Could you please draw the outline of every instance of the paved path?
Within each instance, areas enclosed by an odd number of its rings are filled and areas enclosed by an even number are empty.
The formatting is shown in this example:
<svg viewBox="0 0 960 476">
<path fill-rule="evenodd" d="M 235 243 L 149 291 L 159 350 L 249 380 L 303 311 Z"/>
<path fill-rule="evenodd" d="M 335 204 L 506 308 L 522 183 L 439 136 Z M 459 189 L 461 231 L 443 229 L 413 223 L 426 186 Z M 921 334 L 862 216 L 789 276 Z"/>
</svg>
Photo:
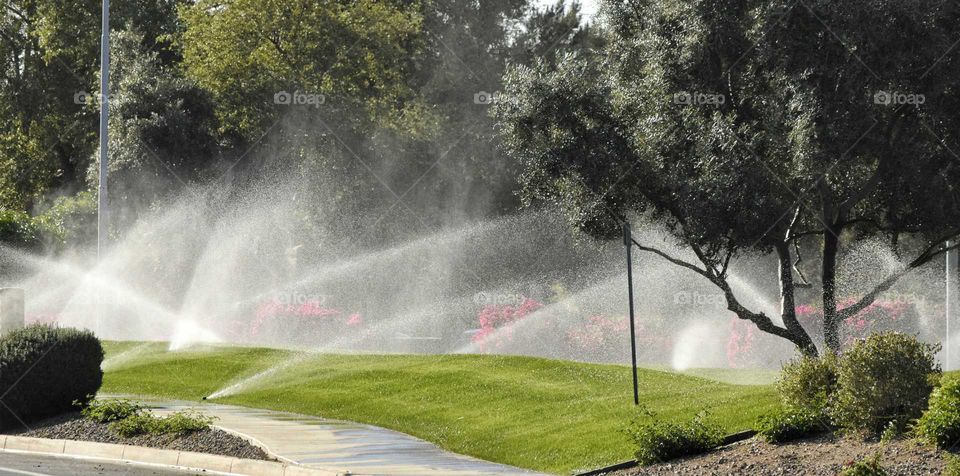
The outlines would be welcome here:
<svg viewBox="0 0 960 476">
<path fill-rule="evenodd" d="M 10 453 L 0 453 L 0 476 L 105 476 L 126 475 L 149 476 L 174 476 L 197 475 L 202 473 L 176 470 L 159 467 L 126 463 L 112 463 L 92 461 L 43 455 L 34 455 Z"/>
<path fill-rule="evenodd" d="M 533 476 L 537 473 L 448 452 L 432 444 L 405 434 L 373 426 L 295 414 L 215 404 L 159 401 L 134 397 L 155 408 L 159 414 L 179 410 L 193 409 L 217 418 L 214 425 L 252 437 L 280 457 L 306 466 L 356 475 L 477 476 L 481 475 L 514 476 Z"/>
</svg>

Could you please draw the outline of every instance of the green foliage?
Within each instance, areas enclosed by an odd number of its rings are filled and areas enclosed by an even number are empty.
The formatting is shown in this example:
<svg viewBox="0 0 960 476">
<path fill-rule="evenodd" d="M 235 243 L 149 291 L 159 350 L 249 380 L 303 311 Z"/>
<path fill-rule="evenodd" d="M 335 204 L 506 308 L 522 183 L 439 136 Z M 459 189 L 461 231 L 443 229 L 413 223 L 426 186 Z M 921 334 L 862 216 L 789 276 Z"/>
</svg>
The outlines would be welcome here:
<svg viewBox="0 0 960 476">
<path fill-rule="evenodd" d="M 179 10 L 185 29 L 181 37 L 183 64 L 188 76 L 214 96 L 223 128 L 256 140 L 280 114 L 295 109 L 316 112 L 314 107 L 291 108 L 273 101 L 280 92 L 324 95 L 330 99 L 324 110 L 337 110 L 342 123 L 390 125 L 416 117 L 420 109 L 409 83 L 417 51 L 422 47 L 421 18 L 416 2 L 362 0 L 354 2 L 301 2 L 293 0 L 201 0 Z"/>
<path fill-rule="evenodd" d="M 951 454 L 947 454 L 945 457 L 946 465 L 943 472 L 941 476 L 960 476 L 960 458 L 956 455 Z"/>
<path fill-rule="evenodd" d="M 942 386 L 933 391 L 929 401 L 929 407 L 918 420 L 913 431 L 922 439 L 943 449 L 955 448 L 960 439 L 960 379 L 947 379 Z"/>
<path fill-rule="evenodd" d="M 6 389 L 3 399 L 4 404 L 0 412 L 0 428 L 10 428 L 43 418 L 70 411 L 74 406 L 74 401 L 84 405 L 100 388 L 103 375 L 100 367 L 104 355 L 100 342 L 91 332 L 65 328 L 55 328 L 43 325 L 35 325 L 13 331 L 0 339 L 0 388 Z"/>
<path fill-rule="evenodd" d="M 123 399 L 111 399 L 107 400 L 93 400 L 81 409 L 81 415 L 87 419 L 99 423 L 108 423 L 123 420 L 140 414 L 143 410 L 143 406 L 135 402 Z"/>
<path fill-rule="evenodd" d="M 823 414 L 828 407 L 830 398 L 837 389 L 837 359 L 832 353 L 828 353 L 822 357 L 802 356 L 793 360 L 784 365 L 777 383 L 777 389 L 784 403 L 788 408 L 796 410 L 802 414 Z"/>
<path fill-rule="evenodd" d="M 881 464 L 881 453 L 877 453 L 872 456 L 863 459 L 853 463 L 842 470 L 839 476 L 884 476 L 888 474 Z"/>
<path fill-rule="evenodd" d="M 64 196 L 56 198 L 51 205 L 34 219 L 40 232 L 45 248 L 52 250 L 58 250 L 69 246 L 80 247 L 93 244 L 96 238 L 97 226 L 97 200 L 96 193 L 90 189 L 73 196 Z"/>
<path fill-rule="evenodd" d="M 4 245 L 32 249 L 37 249 L 40 245 L 40 233 L 37 225 L 29 215 L 23 212 L 4 209 L 0 211 L 0 240 Z"/>
<path fill-rule="evenodd" d="M 786 409 L 779 412 L 763 416 L 759 419 L 757 428 L 758 434 L 762 439 L 771 443 L 783 443 L 828 431 L 830 428 L 822 413 L 795 409 Z"/>
<path fill-rule="evenodd" d="M 195 412 L 186 411 L 184 412 L 175 412 L 163 417 L 159 417 L 147 412 L 139 412 L 120 420 L 114 421 L 109 425 L 110 429 L 119 435 L 126 438 L 147 434 L 155 435 L 172 434 L 180 435 L 209 429 L 214 419 Z"/>
<path fill-rule="evenodd" d="M 504 98 L 495 108 L 505 149 L 524 168 L 520 180 L 526 202 L 548 201 L 563 207 L 572 224 L 596 236 L 615 240 L 622 220 L 638 217 L 662 223 L 698 260 L 678 265 L 697 270 L 723 288 L 725 258 L 751 249 L 763 253 L 778 250 L 783 264 L 795 261 L 790 246 L 796 236 L 819 241 L 825 282 L 817 283 L 826 301 L 835 302 L 835 250 L 891 233 L 910 233 L 917 246 L 910 250 L 912 268 L 931 262 L 939 253 L 916 251 L 936 247 L 960 223 L 960 170 L 942 143 L 958 139 L 960 96 L 955 88 L 960 62 L 937 63 L 955 33 L 949 23 L 960 19 L 960 6 L 936 4 L 821 2 L 805 6 L 783 2 L 606 2 L 607 43 L 595 59 L 574 55 L 561 59 L 558 65 L 517 66 L 507 74 Z M 738 315 L 809 350 L 811 340 L 789 310 L 783 313 L 784 327 L 745 306 Z M 866 302 L 824 312 L 827 346 L 839 349 L 836 326 L 871 302 L 872 292 Z M 930 134 L 915 105 L 889 103 L 892 89 L 902 98 L 922 92 L 924 115 L 950 118 Z M 876 36 L 878 25 L 912 33 L 911 41 Z M 820 201 L 814 206 L 798 206 L 795 191 L 815 189 Z M 818 28 L 826 17 L 845 32 L 842 43 Z M 921 79 L 916 69 L 935 62 L 942 66 Z M 866 131 L 897 130 L 885 140 Z M 797 285 L 788 281 L 783 296 L 792 298 Z M 903 274 L 889 274 L 892 283 Z"/>
<path fill-rule="evenodd" d="M 110 150 L 110 197 L 126 205 L 114 212 L 114 222 L 121 226 L 137 219 L 136 214 L 169 193 L 181 190 L 184 184 L 201 180 L 219 152 L 216 133 L 218 125 L 212 99 L 209 94 L 192 81 L 183 77 L 179 69 L 165 66 L 159 53 L 148 50 L 144 36 L 134 31 L 118 31 L 110 35 L 113 44 L 111 81 Z M 87 185 L 95 187 L 98 181 L 99 151 L 95 151 L 86 172 Z"/>
<path fill-rule="evenodd" d="M 718 427 L 705 422 L 704 414 L 699 414 L 691 422 L 679 423 L 658 420 L 655 415 L 646 411 L 643 416 L 633 421 L 627 431 L 636 447 L 636 459 L 642 466 L 666 461 L 688 455 L 698 454 L 709 450 L 719 445 L 723 439 L 722 432 Z"/>
<path fill-rule="evenodd" d="M 872 335 L 855 343 L 841 358 L 838 365 L 837 388 L 831 407 L 831 416 L 838 426 L 853 430 L 862 430 L 879 435 L 892 423 L 902 430 L 908 422 L 921 416 L 933 389 L 939 382 L 941 371 L 934 357 L 940 346 L 920 343 L 916 338 L 895 332 L 887 332 Z"/>
</svg>

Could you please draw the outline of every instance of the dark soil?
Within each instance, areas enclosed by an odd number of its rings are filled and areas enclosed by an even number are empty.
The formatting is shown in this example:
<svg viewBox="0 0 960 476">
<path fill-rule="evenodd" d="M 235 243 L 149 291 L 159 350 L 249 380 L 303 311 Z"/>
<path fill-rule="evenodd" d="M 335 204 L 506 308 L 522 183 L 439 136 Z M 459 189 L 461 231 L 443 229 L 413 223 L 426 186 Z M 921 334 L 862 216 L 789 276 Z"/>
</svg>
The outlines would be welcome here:
<svg viewBox="0 0 960 476">
<path fill-rule="evenodd" d="M 940 475 L 945 465 L 943 452 L 911 440 L 897 441 L 884 444 L 851 437 L 845 438 L 829 435 L 824 435 L 794 442 L 776 445 L 753 439 L 720 448 L 709 453 L 642 468 L 635 468 L 613 473 L 618 476 L 667 475 L 812 475 L 835 476 L 847 465 L 880 452 L 882 465 L 890 475 Z"/>
<path fill-rule="evenodd" d="M 29 430 L 9 431 L 8 434 L 30 437 L 87 441 L 130 445 L 164 449 L 187 451 L 258 460 L 273 460 L 261 448 L 242 438 L 219 429 L 211 429 L 180 435 L 169 434 L 163 435 L 144 435 L 128 438 L 121 437 L 109 429 L 109 425 L 98 423 L 84 419 L 77 413 L 70 413 L 32 424 Z"/>
</svg>

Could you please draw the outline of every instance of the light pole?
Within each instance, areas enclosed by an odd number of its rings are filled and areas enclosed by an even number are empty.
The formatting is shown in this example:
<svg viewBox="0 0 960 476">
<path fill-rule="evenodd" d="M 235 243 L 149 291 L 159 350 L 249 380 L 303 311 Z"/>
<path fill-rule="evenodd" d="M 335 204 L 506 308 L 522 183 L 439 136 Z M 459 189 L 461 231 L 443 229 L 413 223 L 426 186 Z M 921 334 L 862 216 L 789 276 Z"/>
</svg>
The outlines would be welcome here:
<svg viewBox="0 0 960 476">
<path fill-rule="evenodd" d="M 99 132 L 100 140 L 98 199 L 97 242 L 97 265 L 99 266 L 106 249 L 106 242 L 108 238 L 108 161 L 109 139 L 108 134 L 110 46 L 109 42 L 110 30 L 110 0 L 102 0 L 101 68 L 100 93 L 100 127 Z M 100 290 L 97 289 L 97 313 L 96 331 L 100 333 L 100 323 L 102 311 Z"/>
<path fill-rule="evenodd" d="M 952 363 L 951 356 L 951 345 L 950 324 L 952 316 L 956 307 L 957 293 L 957 283 L 958 259 L 957 250 L 948 248 L 954 245 L 952 241 L 947 241 L 945 246 L 949 249 L 946 253 L 945 272 L 945 325 L 944 348 L 944 370 L 948 370 Z"/>
<path fill-rule="evenodd" d="M 631 231 L 630 224 L 625 222 L 623 225 L 623 238 L 626 249 L 628 289 L 629 311 L 630 335 L 632 366 L 633 388 L 634 405 L 639 405 L 638 384 L 636 351 L 635 328 L 635 319 L 633 289 L 632 268 L 632 259 L 631 252 L 633 239 Z"/>
</svg>

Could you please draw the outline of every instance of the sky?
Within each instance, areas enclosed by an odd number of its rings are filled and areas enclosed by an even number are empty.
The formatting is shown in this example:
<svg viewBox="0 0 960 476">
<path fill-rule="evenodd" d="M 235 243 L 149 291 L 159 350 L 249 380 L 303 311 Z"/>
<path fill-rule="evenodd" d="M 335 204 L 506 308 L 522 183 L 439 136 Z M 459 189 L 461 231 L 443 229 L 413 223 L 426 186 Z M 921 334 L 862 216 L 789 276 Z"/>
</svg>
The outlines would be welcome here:
<svg viewBox="0 0 960 476">
<path fill-rule="evenodd" d="M 597 9 L 599 0 L 580 0 L 582 7 L 582 12 L 585 17 L 591 20 Z M 535 0 L 540 5 L 551 5 L 556 3 L 556 0 Z"/>
</svg>

